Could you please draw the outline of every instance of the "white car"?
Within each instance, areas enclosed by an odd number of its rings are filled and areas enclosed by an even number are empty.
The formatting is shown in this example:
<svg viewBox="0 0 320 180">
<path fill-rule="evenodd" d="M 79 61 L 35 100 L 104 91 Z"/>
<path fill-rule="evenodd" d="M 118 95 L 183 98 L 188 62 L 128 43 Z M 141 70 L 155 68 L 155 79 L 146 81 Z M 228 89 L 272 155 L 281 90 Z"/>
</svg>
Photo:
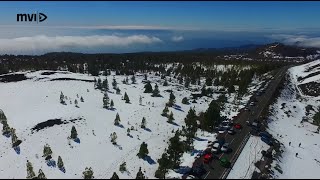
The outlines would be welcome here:
<svg viewBox="0 0 320 180">
<path fill-rule="evenodd" d="M 226 129 L 222 128 L 221 127 L 218 131 L 219 134 L 221 134 L 225 133 Z"/>
<path fill-rule="evenodd" d="M 188 175 L 186 179 L 196 179 L 196 177 L 192 175 Z"/>
<path fill-rule="evenodd" d="M 229 149 L 229 143 L 225 143 L 221 148 L 222 153 L 223 152 L 227 152 Z"/>
</svg>

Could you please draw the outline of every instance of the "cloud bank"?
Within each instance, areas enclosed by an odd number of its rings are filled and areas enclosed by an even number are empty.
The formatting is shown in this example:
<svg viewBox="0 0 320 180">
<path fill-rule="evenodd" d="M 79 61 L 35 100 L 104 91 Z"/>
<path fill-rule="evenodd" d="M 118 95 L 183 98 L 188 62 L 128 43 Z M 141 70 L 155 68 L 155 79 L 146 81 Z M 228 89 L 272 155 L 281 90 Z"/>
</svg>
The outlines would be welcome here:
<svg viewBox="0 0 320 180">
<path fill-rule="evenodd" d="M 320 48 L 320 37 L 311 37 L 304 35 L 294 35 L 280 34 L 270 35 L 271 38 L 284 43 L 287 44 L 294 45 L 292 44 L 306 47 L 313 47 Z"/>
<path fill-rule="evenodd" d="M 183 36 L 173 36 L 171 40 L 175 42 L 179 42 L 184 40 Z"/>
<path fill-rule="evenodd" d="M 29 54 L 33 54 L 37 52 L 64 51 L 69 48 L 87 48 L 102 47 L 121 48 L 139 45 L 146 45 L 158 43 L 162 43 L 162 40 L 158 38 L 153 36 L 139 35 L 123 36 L 111 35 L 103 35 L 81 36 L 55 36 L 37 35 L 39 36 L 23 37 L 8 39 L 0 39 L 0 54 L 16 54 L 17 52 Z"/>
</svg>

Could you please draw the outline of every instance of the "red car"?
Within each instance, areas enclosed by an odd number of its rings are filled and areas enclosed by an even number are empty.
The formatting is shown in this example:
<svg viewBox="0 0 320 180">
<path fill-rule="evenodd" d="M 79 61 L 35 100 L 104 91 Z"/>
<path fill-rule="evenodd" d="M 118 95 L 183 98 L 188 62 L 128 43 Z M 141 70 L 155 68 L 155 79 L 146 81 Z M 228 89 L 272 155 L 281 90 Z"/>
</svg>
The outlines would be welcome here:
<svg viewBox="0 0 320 180">
<path fill-rule="evenodd" d="M 207 164 L 213 159 L 211 158 L 213 158 L 211 153 L 208 153 L 204 155 L 203 162 Z"/>
<path fill-rule="evenodd" d="M 237 129 L 242 129 L 242 125 L 238 123 L 236 123 L 235 125 L 234 123 L 234 128 Z"/>
</svg>

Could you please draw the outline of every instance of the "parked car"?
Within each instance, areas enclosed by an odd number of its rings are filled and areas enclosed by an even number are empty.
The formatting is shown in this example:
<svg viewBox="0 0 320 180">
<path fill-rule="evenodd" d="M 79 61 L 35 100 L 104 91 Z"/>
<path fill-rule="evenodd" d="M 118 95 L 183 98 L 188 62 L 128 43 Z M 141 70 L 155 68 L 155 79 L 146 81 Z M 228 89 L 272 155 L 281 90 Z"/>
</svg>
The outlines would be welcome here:
<svg viewBox="0 0 320 180">
<path fill-rule="evenodd" d="M 229 143 L 224 143 L 221 148 L 221 151 L 224 152 L 228 152 L 229 150 Z"/>
<path fill-rule="evenodd" d="M 198 179 L 196 177 L 192 175 L 188 175 L 186 179 Z"/>
<path fill-rule="evenodd" d="M 208 153 L 204 155 L 203 162 L 206 164 L 208 164 L 213 158 L 211 153 Z"/>
<path fill-rule="evenodd" d="M 233 128 L 233 127 L 229 129 L 228 130 L 228 134 L 232 135 L 236 133 L 235 132 Z"/>
<path fill-rule="evenodd" d="M 235 123 L 233 127 L 236 129 L 242 129 L 242 125 L 240 123 L 236 123 L 236 125 Z"/>
<path fill-rule="evenodd" d="M 249 106 L 250 105 L 251 106 L 255 106 L 256 105 L 255 102 L 250 102 Z"/>
<path fill-rule="evenodd" d="M 229 168 L 231 164 L 229 160 L 226 158 L 221 158 L 219 162 L 220 162 L 220 165 L 226 168 Z"/>
<path fill-rule="evenodd" d="M 224 128 L 219 128 L 218 131 L 219 134 L 221 134 L 225 133 L 226 129 Z"/>
<path fill-rule="evenodd" d="M 197 166 L 193 168 L 192 168 L 189 174 L 194 176 L 196 177 L 200 177 L 204 175 L 204 174 L 208 172 L 206 171 L 203 164 Z"/>
</svg>

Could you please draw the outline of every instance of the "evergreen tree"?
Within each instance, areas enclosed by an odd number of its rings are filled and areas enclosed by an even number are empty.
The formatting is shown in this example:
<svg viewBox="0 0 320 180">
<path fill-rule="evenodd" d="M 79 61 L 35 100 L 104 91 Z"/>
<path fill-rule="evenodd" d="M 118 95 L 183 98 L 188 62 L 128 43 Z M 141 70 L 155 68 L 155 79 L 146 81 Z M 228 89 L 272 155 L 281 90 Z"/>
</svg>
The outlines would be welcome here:
<svg viewBox="0 0 320 180">
<path fill-rule="evenodd" d="M 104 108 L 108 109 L 109 107 L 109 102 L 110 100 L 108 94 L 106 93 L 108 92 L 104 93 L 103 102 L 103 108 Z"/>
<path fill-rule="evenodd" d="M 115 132 L 113 132 L 113 134 L 112 132 L 110 136 L 112 144 L 115 144 L 113 145 L 117 144 L 116 139 L 117 141 L 117 136 Z"/>
<path fill-rule="evenodd" d="M 160 159 L 158 159 L 158 162 L 159 166 L 155 173 L 155 177 L 160 179 L 164 179 L 165 178 L 165 174 L 167 173 L 171 166 L 170 165 L 171 163 L 167 153 L 165 153 L 167 152 L 163 153 Z"/>
<path fill-rule="evenodd" d="M 122 81 L 123 84 L 127 84 L 125 77 Z"/>
<path fill-rule="evenodd" d="M 134 74 L 131 78 L 132 84 L 135 84 L 136 82 L 135 76 Z"/>
<path fill-rule="evenodd" d="M 2 133 L 3 135 L 8 134 L 12 133 L 11 132 L 11 129 L 8 124 L 7 121 L 3 121 L 2 124 L 3 124 L 3 128 Z"/>
<path fill-rule="evenodd" d="M 172 110 L 170 114 L 168 117 L 168 121 L 166 122 L 170 123 L 173 123 L 174 118 L 173 115 Z"/>
<path fill-rule="evenodd" d="M 77 131 L 74 125 L 73 127 L 72 125 L 71 134 L 70 138 L 72 139 L 76 139 L 78 135 Z"/>
<path fill-rule="evenodd" d="M 173 93 L 171 92 L 173 91 L 171 91 L 169 99 L 169 102 L 166 104 L 170 107 L 172 107 L 175 102 L 175 97 Z"/>
<path fill-rule="evenodd" d="M 97 89 L 102 89 L 102 82 L 101 78 L 98 78 L 97 85 Z"/>
<path fill-rule="evenodd" d="M 97 81 L 95 77 L 94 79 L 94 87 L 96 90 L 97 86 Z"/>
<path fill-rule="evenodd" d="M 206 78 L 206 82 L 205 82 L 207 86 L 212 86 L 212 78 L 208 77 Z"/>
<path fill-rule="evenodd" d="M 126 162 L 124 162 L 120 165 L 119 170 L 121 173 L 122 173 L 126 171 L 127 171 L 126 164 Z"/>
<path fill-rule="evenodd" d="M 144 93 L 152 93 L 153 91 L 152 87 L 150 83 L 151 82 L 146 82 L 148 83 L 144 86 L 145 89 Z"/>
<path fill-rule="evenodd" d="M 141 170 L 141 167 L 139 167 L 139 170 L 137 174 L 135 179 L 145 179 L 145 177 Z"/>
<path fill-rule="evenodd" d="M 200 120 L 201 126 L 205 131 L 212 132 L 215 126 L 216 126 L 221 122 L 220 109 L 218 102 L 212 101 L 209 106 L 207 110 L 204 115 L 203 121 L 201 122 Z"/>
<path fill-rule="evenodd" d="M 127 136 L 131 135 L 130 134 L 130 128 L 127 128 Z"/>
<path fill-rule="evenodd" d="M 111 101 L 110 106 L 112 109 L 114 107 L 114 103 L 112 99 Z"/>
<path fill-rule="evenodd" d="M 168 111 L 169 112 L 168 106 L 164 106 L 166 107 L 164 108 L 162 114 L 161 115 L 165 117 L 169 116 L 168 115 Z"/>
<path fill-rule="evenodd" d="M 144 142 L 143 142 L 140 147 L 139 151 L 137 155 L 138 157 L 143 159 L 147 156 L 149 152 L 147 146 L 148 145 Z"/>
<path fill-rule="evenodd" d="M 121 122 L 119 114 L 117 112 L 116 117 L 114 123 L 114 125 L 118 126 L 119 124 L 120 126 L 120 122 Z"/>
<path fill-rule="evenodd" d="M 83 178 L 86 179 L 93 179 L 94 178 L 92 168 L 90 167 L 91 168 L 86 167 L 84 172 L 83 173 Z"/>
<path fill-rule="evenodd" d="M 187 97 L 184 97 L 182 100 L 182 104 L 187 104 L 188 106 L 189 102 L 189 101 Z"/>
<path fill-rule="evenodd" d="M 45 175 L 41 169 L 39 169 L 38 175 L 38 179 L 47 179 Z"/>
<path fill-rule="evenodd" d="M 83 102 L 84 102 L 84 100 L 82 96 L 81 95 L 80 101 Z"/>
<path fill-rule="evenodd" d="M 32 167 L 31 161 L 30 163 L 27 159 L 26 167 L 27 165 L 27 174 L 26 179 L 32 179 L 36 177 L 35 173 L 33 169 L 33 165 Z"/>
<path fill-rule="evenodd" d="M 15 132 L 15 130 L 16 129 L 12 128 L 9 130 L 11 131 L 11 135 L 12 147 L 16 147 L 17 146 L 17 142 L 21 140 L 18 140 L 18 138 Z"/>
<path fill-rule="evenodd" d="M 109 86 L 107 78 L 103 81 L 102 86 L 104 91 L 109 91 Z"/>
<path fill-rule="evenodd" d="M 140 96 L 139 99 L 139 105 L 142 105 L 142 96 Z"/>
<path fill-rule="evenodd" d="M 168 151 L 169 158 L 171 162 L 170 163 L 170 169 L 174 169 L 178 167 L 179 167 L 180 162 L 180 158 L 184 152 L 184 144 L 181 140 L 180 142 L 180 135 L 181 135 L 180 131 L 177 130 L 174 136 L 175 137 L 170 138 L 169 142 Z"/>
<path fill-rule="evenodd" d="M 218 76 L 214 81 L 214 86 L 219 86 L 220 85 L 219 78 Z"/>
<path fill-rule="evenodd" d="M 61 91 L 60 96 L 60 102 L 61 104 L 65 104 L 64 97 L 64 95 Z"/>
<path fill-rule="evenodd" d="M 141 128 L 146 128 L 146 120 L 144 116 L 142 119 L 141 126 Z"/>
<path fill-rule="evenodd" d="M 130 100 L 126 92 L 125 91 L 124 98 L 124 99 L 126 103 L 130 103 Z"/>
<path fill-rule="evenodd" d="M 52 155 L 52 151 L 50 146 L 47 144 L 44 146 L 43 153 L 43 157 L 47 158 L 47 157 Z"/>
<path fill-rule="evenodd" d="M 207 94 L 207 90 L 205 84 L 204 84 L 201 90 L 201 95 L 203 96 L 207 96 L 208 92 Z"/>
<path fill-rule="evenodd" d="M 147 80 L 147 74 L 144 75 L 144 80 Z"/>
<path fill-rule="evenodd" d="M 156 84 L 154 89 L 152 93 L 154 94 L 152 96 L 156 97 L 160 96 L 160 92 L 158 88 L 158 85 Z"/>
<path fill-rule="evenodd" d="M 113 89 L 117 89 L 117 82 L 114 76 L 113 78 L 113 82 L 112 83 Z"/>
<path fill-rule="evenodd" d="M 185 86 L 187 89 L 190 85 L 190 80 L 191 82 L 190 78 L 185 78 Z"/>
<path fill-rule="evenodd" d="M 60 169 L 64 168 L 64 164 L 62 160 L 61 156 L 58 156 L 58 160 L 57 164 L 59 169 Z"/>
<path fill-rule="evenodd" d="M 116 94 L 120 94 L 121 91 L 117 86 L 116 90 Z"/>
<path fill-rule="evenodd" d="M 116 173 L 115 171 L 110 179 L 119 179 L 119 177 Z"/>
<path fill-rule="evenodd" d="M 231 94 L 229 93 L 234 93 L 235 91 L 234 85 L 232 83 L 228 88 L 228 93 Z"/>
<path fill-rule="evenodd" d="M 78 102 L 76 98 L 74 102 L 74 103 L 77 108 L 78 106 Z"/>
<path fill-rule="evenodd" d="M 163 86 L 168 86 L 168 82 L 166 78 L 163 84 Z"/>
</svg>

